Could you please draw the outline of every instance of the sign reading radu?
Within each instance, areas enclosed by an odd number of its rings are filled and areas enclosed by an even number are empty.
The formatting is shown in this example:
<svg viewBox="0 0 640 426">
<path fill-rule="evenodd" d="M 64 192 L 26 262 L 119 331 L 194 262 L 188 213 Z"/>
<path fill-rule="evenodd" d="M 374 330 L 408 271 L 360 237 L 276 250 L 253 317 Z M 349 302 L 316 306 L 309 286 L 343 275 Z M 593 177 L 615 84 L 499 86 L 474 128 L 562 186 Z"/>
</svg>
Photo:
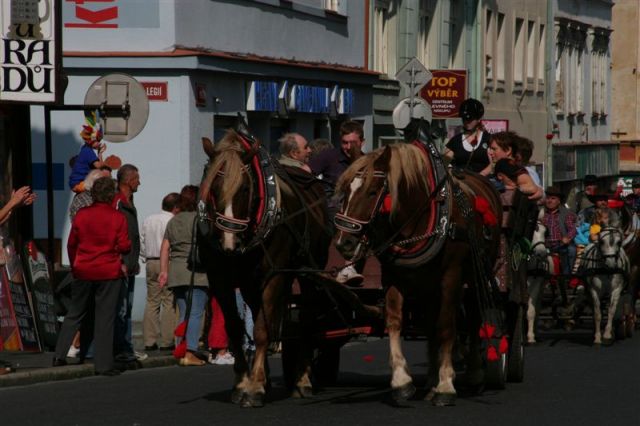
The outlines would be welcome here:
<svg viewBox="0 0 640 426">
<path fill-rule="evenodd" d="M 41 104 L 55 103 L 58 99 L 60 88 L 58 81 L 60 62 L 60 44 L 61 40 L 59 28 L 60 5 L 58 0 L 2 0 L 0 8 L 0 102 L 19 102 Z"/>
</svg>

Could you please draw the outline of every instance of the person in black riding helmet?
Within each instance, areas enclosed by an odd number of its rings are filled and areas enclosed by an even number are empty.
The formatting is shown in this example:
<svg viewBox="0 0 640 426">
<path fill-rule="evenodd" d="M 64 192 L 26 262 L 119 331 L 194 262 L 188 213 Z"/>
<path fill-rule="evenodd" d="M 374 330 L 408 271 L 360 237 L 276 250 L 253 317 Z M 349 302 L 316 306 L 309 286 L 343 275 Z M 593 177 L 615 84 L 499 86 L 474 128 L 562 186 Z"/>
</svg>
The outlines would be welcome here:
<svg viewBox="0 0 640 426">
<path fill-rule="evenodd" d="M 463 122 L 463 132 L 452 137 L 446 145 L 444 152 L 444 156 L 449 159 L 454 167 L 462 169 L 468 169 L 486 176 L 491 173 L 491 161 L 488 153 L 489 143 L 489 134 L 484 129 L 482 125 L 481 120 L 484 114 L 484 105 L 479 101 L 472 98 L 468 98 L 460 105 L 460 116 Z"/>
</svg>

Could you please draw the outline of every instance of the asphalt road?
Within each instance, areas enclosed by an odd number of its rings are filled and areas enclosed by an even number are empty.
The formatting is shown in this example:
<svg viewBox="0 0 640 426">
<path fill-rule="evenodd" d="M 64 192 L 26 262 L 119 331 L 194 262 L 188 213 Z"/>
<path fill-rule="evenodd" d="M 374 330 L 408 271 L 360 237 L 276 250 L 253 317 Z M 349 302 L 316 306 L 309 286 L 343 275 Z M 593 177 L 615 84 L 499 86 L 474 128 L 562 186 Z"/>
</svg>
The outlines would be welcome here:
<svg viewBox="0 0 640 426">
<path fill-rule="evenodd" d="M 583 333 L 544 335 L 545 341 L 526 350 L 525 383 L 511 384 L 504 391 L 486 391 L 480 395 L 460 395 L 455 407 L 435 407 L 423 400 L 426 368 L 424 342 L 405 342 L 406 354 L 417 385 L 421 388 L 416 399 L 397 407 L 389 401 L 387 354 L 387 340 L 376 340 L 343 348 L 339 383 L 318 393 L 313 399 L 302 400 L 289 398 L 282 386 L 280 360 L 276 355 L 270 361 L 274 385 L 264 409 L 242 409 L 228 402 L 233 375 L 231 367 L 208 365 L 204 367 L 167 367 L 129 371 L 118 377 L 93 377 L 68 381 L 0 389 L 0 425 L 17 425 L 335 425 L 492 425 L 539 426 L 640 425 L 640 337 L 620 342 L 611 347 L 592 347 L 588 333 Z"/>
</svg>

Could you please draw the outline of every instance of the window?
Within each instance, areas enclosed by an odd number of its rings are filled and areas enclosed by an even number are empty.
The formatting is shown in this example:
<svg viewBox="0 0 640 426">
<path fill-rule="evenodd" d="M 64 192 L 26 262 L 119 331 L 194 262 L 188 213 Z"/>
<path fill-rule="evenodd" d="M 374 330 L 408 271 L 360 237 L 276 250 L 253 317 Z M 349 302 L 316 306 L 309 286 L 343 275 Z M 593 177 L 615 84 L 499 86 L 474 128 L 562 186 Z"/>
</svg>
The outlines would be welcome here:
<svg viewBox="0 0 640 426">
<path fill-rule="evenodd" d="M 591 78 L 592 76 L 592 116 L 595 118 L 600 117 L 604 118 L 607 114 L 607 75 L 609 59 L 609 36 L 608 31 L 596 29 L 593 34 L 593 40 L 591 57 L 592 67 Z"/>
<path fill-rule="evenodd" d="M 545 78 L 546 78 L 545 73 L 545 61 L 546 55 L 545 57 L 546 48 L 545 50 L 546 45 L 545 38 L 545 26 L 540 24 L 539 35 L 539 42 L 538 65 L 538 71 L 537 76 L 540 82 L 544 82 Z"/>
<path fill-rule="evenodd" d="M 377 1 L 374 11 L 373 34 L 373 62 L 374 70 L 383 73 L 388 73 L 388 43 L 389 33 L 388 26 L 389 20 L 388 3 L 383 1 Z"/>
<path fill-rule="evenodd" d="M 494 38 L 495 28 L 494 15 L 491 10 L 486 10 L 485 31 L 485 75 L 487 82 L 492 82 L 494 78 L 494 72 L 496 53 L 494 47 Z"/>
<path fill-rule="evenodd" d="M 523 79 L 524 71 L 525 43 L 524 24 L 524 20 L 516 17 L 515 26 L 515 32 L 514 30 L 515 38 L 514 48 L 513 71 L 513 78 L 515 83 L 522 83 Z"/>
<path fill-rule="evenodd" d="M 347 5 L 346 7 L 347 0 L 324 0 L 325 4 L 325 9 L 342 15 L 346 15 L 346 13 Z"/>
<path fill-rule="evenodd" d="M 438 59 L 437 57 L 438 51 L 436 43 L 437 43 L 436 27 L 433 22 L 435 7 L 432 0 L 420 0 L 420 15 L 418 41 L 417 53 L 417 57 L 425 67 L 429 69 L 433 68 L 437 68 Z"/>
<path fill-rule="evenodd" d="M 535 53 L 536 47 L 535 22 L 529 20 L 527 28 L 527 64 L 526 66 L 527 72 L 526 76 L 528 81 L 533 81 L 535 74 Z"/>
<path fill-rule="evenodd" d="M 465 14 L 462 0 L 451 0 L 449 23 L 450 35 L 449 33 L 450 47 L 449 68 L 456 69 L 465 68 L 464 51 L 464 18 Z"/>
<path fill-rule="evenodd" d="M 505 57 L 504 53 L 506 49 L 506 44 L 505 40 L 506 38 L 505 19 L 505 15 L 501 13 L 498 13 L 497 26 L 497 47 L 495 53 L 496 58 L 494 60 L 495 67 L 496 73 L 496 78 L 500 81 L 505 82 Z"/>
<path fill-rule="evenodd" d="M 559 22 L 558 37 L 557 41 L 558 51 L 556 62 L 556 112 L 560 114 L 565 113 L 571 116 L 576 115 L 580 116 L 584 115 L 584 58 L 586 34 L 586 27 L 578 23 L 570 22 Z"/>
</svg>

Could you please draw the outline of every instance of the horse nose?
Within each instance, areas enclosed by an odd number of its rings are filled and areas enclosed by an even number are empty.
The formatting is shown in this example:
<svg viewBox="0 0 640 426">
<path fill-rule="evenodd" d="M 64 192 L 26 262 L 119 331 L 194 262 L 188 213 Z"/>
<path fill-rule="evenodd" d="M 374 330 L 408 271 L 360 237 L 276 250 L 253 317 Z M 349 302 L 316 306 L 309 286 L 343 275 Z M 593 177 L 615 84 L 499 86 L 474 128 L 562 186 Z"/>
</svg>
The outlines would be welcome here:
<svg viewBox="0 0 640 426">
<path fill-rule="evenodd" d="M 341 235 L 336 242 L 336 247 L 343 257 L 347 258 L 351 258 L 354 254 L 356 246 L 356 244 L 350 236 Z"/>
</svg>

